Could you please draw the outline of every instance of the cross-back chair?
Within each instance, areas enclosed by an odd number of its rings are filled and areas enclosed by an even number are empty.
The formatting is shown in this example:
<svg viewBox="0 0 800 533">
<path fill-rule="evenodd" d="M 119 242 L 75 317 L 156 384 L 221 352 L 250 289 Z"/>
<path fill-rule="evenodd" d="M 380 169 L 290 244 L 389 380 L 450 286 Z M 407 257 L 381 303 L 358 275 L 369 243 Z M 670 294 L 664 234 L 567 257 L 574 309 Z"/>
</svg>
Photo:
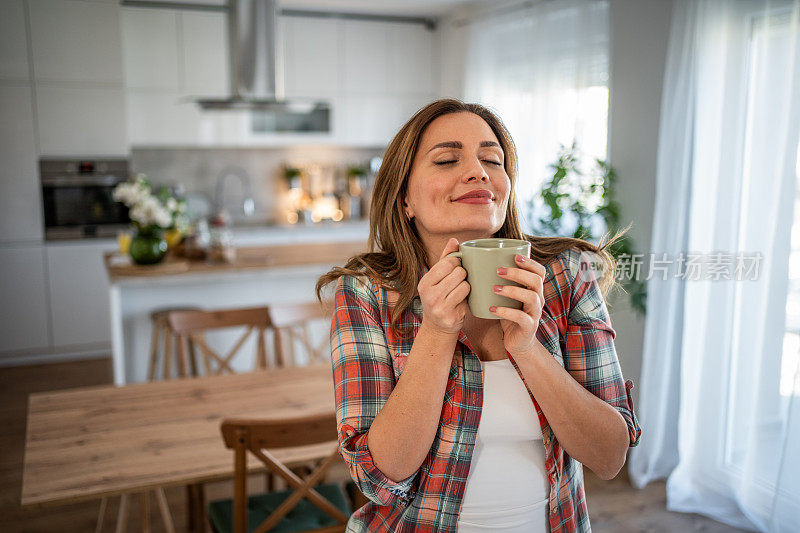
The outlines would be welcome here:
<svg viewBox="0 0 800 533">
<path fill-rule="evenodd" d="M 251 531 L 264 533 L 278 526 L 283 531 L 326 533 L 344 532 L 351 509 L 341 485 L 334 483 L 322 484 L 326 470 L 340 459 L 338 452 L 336 421 L 334 412 L 280 420 L 225 419 L 220 427 L 226 447 L 234 450 L 234 499 L 212 502 L 209 507 L 209 517 L 213 527 L 218 533 L 243 533 Z M 303 479 L 296 474 L 273 455 L 272 451 L 282 448 L 321 445 L 330 444 L 330 454 L 323 454 L 317 467 Z M 247 453 L 254 454 L 269 470 L 285 479 L 290 490 L 247 497 Z"/>
<path fill-rule="evenodd" d="M 293 366 L 297 364 L 297 359 L 295 349 L 298 344 L 306 352 L 310 363 L 330 363 L 328 331 L 333 310 L 331 306 L 314 302 L 272 305 L 269 309 L 269 318 L 274 331 L 274 346 L 276 361 L 280 361 L 280 366 Z M 312 335 L 309 326 L 313 326 L 313 322 L 320 322 L 324 320 L 327 324 L 324 335 L 319 339 L 315 340 Z"/>
<path fill-rule="evenodd" d="M 271 326 L 268 307 L 253 307 L 249 308 L 209 310 L 181 311 L 169 313 L 168 320 L 170 327 L 177 336 L 179 359 L 186 360 L 186 347 L 191 343 L 200 353 L 206 375 L 218 375 L 226 372 L 235 373 L 231 365 L 233 359 L 248 339 L 255 333 L 257 346 L 254 369 L 267 369 L 267 364 L 265 331 Z M 247 328 L 226 355 L 220 354 L 210 347 L 203 333 L 213 330 L 229 329 L 240 327 Z"/>
</svg>

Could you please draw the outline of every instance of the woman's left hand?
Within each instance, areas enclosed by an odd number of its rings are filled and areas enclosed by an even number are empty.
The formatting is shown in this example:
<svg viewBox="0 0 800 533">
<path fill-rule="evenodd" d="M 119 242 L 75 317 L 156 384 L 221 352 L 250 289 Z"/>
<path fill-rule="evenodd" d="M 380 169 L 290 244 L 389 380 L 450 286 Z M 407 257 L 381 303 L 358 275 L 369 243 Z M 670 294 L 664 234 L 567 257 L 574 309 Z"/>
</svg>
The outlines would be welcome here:
<svg viewBox="0 0 800 533">
<path fill-rule="evenodd" d="M 515 261 L 519 268 L 498 268 L 498 277 L 517 282 L 522 286 L 494 285 L 495 293 L 523 302 L 522 309 L 518 310 L 506 307 L 491 307 L 489 311 L 501 318 L 500 322 L 504 335 L 504 347 L 512 355 L 530 352 L 536 346 L 536 333 L 545 301 L 543 291 L 543 281 L 546 274 L 544 266 L 530 258 L 517 255 Z"/>
</svg>

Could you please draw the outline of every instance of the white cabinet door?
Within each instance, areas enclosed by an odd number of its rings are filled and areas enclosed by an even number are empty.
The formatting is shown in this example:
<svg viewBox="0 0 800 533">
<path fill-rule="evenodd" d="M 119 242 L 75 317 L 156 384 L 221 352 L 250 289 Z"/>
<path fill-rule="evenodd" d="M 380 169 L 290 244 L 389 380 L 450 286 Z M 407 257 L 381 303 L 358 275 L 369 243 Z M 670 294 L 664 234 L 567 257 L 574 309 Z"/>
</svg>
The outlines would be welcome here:
<svg viewBox="0 0 800 533">
<path fill-rule="evenodd" d="M 128 154 L 128 146 L 125 133 L 125 96 L 123 87 L 94 85 L 80 86 L 53 84 L 37 84 L 38 117 L 41 154 L 47 156 L 124 156 Z"/>
<path fill-rule="evenodd" d="M 0 167 L 0 241 L 31 240 L 40 241 L 42 237 L 42 226 L 40 188 L 38 176 L 31 90 L 29 82 L 0 82 L 0 159 L 3 163 Z"/>
<path fill-rule="evenodd" d="M 343 90 L 348 96 L 356 94 L 384 94 L 389 91 L 391 86 L 389 62 L 390 50 L 390 34 L 394 24 L 378 22 L 345 20 L 343 24 Z"/>
<path fill-rule="evenodd" d="M 69 0 L 29 0 L 32 48 L 36 80 L 123 83 L 120 31 L 120 7 L 115 3 L 104 3 Z"/>
<path fill-rule="evenodd" d="M 163 89 L 177 91 L 179 86 L 178 14 L 173 10 L 132 8 L 124 8 L 121 14 L 122 24 L 122 48 L 126 88 L 147 89 Z"/>
<path fill-rule="evenodd" d="M 207 97 L 214 96 L 227 97 L 229 89 L 229 73 L 227 23 L 225 13 L 197 12 L 184 11 L 179 14 L 182 39 L 181 46 L 183 57 L 183 67 L 181 92 L 188 95 Z"/>
<path fill-rule="evenodd" d="M 434 81 L 434 68 L 438 61 L 438 50 L 435 45 L 434 32 L 423 25 L 419 24 L 396 23 L 391 25 L 389 36 L 390 41 L 388 62 L 391 68 L 390 92 L 408 95 L 421 95 L 430 96 L 436 92 Z"/>
<path fill-rule="evenodd" d="M 27 51 L 27 37 L 23 3 L 22 0 L 6 0 L 0 3 L 0 78 L 7 79 L 25 80 L 29 79 L 29 73 Z"/>
<path fill-rule="evenodd" d="M 41 245 L 29 247 L 0 247 L 0 270 L 2 277 L 0 284 L 0 352 L 9 352 L 49 347 L 49 339 L 44 262 L 44 249 Z"/>
<path fill-rule="evenodd" d="M 76 346 L 110 342 L 109 299 L 109 284 L 103 261 L 103 251 L 114 251 L 116 245 L 112 240 L 88 244 L 80 243 L 48 244 L 47 249 L 47 260 L 49 276 L 50 306 L 52 321 L 54 347 Z"/>
<path fill-rule="evenodd" d="M 339 43 L 342 26 L 342 21 L 288 16 L 281 19 L 281 33 L 283 40 L 284 89 L 287 97 L 302 97 L 307 98 L 328 97 L 336 94 L 339 90 L 341 70 L 340 49 Z"/>
<path fill-rule="evenodd" d="M 428 97 L 401 96 L 397 95 L 363 95 L 343 98 L 341 104 L 343 108 L 342 116 L 345 123 L 343 134 L 347 143 L 353 145 L 376 147 L 385 147 L 408 119 L 420 108 L 427 103 Z"/>
<path fill-rule="evenodd" d="M 132 146 L 181 145 L 195 145 L 200 141 L 203 118 L 197 105 L 191 102 L 183 102 L 181 94 L 175 91 L 132 90 L 126 92 L 128 138 Z"/>
</svg>

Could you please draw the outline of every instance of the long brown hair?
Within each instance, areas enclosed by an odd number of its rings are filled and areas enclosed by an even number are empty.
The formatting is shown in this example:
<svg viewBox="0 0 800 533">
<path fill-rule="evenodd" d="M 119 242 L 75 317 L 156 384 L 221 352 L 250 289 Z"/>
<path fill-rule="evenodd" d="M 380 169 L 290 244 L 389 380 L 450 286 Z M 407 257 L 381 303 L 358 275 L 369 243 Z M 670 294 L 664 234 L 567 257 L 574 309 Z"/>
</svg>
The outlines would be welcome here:
<svg viewBox="0 0 800 533">
<path fill-rule="evenodd" d="M 336 267 L 319 278 L 316 285 L 316 296 L 322 301 L 322 292 L 325 287 L 343 275 L 368 275 L 387 288 L 398 291 L 399 296 L 392 314 L 391 326 L 397 333 L 408 333 L 397 328 L 401 315 L 417 295 L 417 285 L 424 266 L 425 248 L 412 223 L 407 217 L 403 208 L 411 169 L 422 135 L 429 124 L 438 117 L 452 113 L 469 112 L 481 117 L 489 126 L 497 137 L 505 155 L 504 165 L 511 184 L 505 221 L 494 237 L 525 239 L 531 242 L 531 258 L 544 265 L 563 251 L 571 248 L 594 253 L 602 264 L 601 272 L 613 274 L 600 277 L 599 283 L 604 296 L 615 286 L 615 260 L 606 248 L 627 232 L 630 226 L 609 240 L 605 234 L 597 246 L 585 240 L 562 237 L 538 237 L 523 234 L 518 217 L 514 190 L 517 176 L 517 155 L 514 143 L 502 121 L 485 106 L 453 99 L 440 99 L 430 103 L 415 113 L 398 132 L 388 146 L 376 178 L 370 206 L 370 229 L 367 252 L 351 257 L 343 267 Z"/>
</svg>

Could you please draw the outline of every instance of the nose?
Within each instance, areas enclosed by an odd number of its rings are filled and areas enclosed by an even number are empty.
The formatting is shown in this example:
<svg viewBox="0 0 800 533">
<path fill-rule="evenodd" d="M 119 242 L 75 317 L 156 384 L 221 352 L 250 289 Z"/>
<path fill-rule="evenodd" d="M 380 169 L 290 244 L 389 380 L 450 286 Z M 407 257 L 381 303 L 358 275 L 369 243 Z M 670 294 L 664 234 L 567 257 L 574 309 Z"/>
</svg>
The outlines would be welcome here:
<svg viewBox="0 0 800 533">
<path fill-rule="evenodd" d="M 470 162 L 465 169 L 464 180 L 465 183 L 476 182 L 488 182 L 489 177 L 482 163 L 479 158 L 475 157 Z"/>
</svg>

